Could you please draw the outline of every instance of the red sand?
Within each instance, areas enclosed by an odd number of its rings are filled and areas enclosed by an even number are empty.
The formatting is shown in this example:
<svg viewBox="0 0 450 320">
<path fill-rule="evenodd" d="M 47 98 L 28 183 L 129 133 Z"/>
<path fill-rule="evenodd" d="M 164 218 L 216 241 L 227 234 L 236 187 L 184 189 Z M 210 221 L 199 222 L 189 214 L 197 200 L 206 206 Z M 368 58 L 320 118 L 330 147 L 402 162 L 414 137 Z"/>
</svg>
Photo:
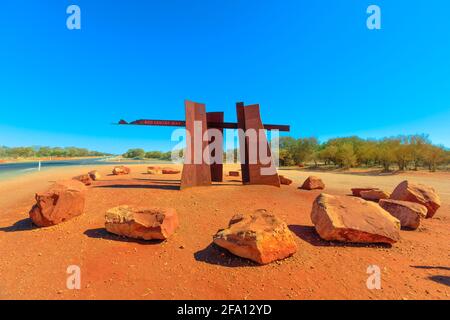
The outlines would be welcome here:
<svg viewBox="0 0 450 320">
<path fill-rule="evenodd" d="M 450 299 L 450 293 L 450 175 L 442 173 L 431 174 L 376 176 L 360 174 L 313 173 L 323 179 L 327 187 L 324 192 L 335 194 L 349 194 L 351 187 L 377 186 L 390 191 L 401 181 L 407 178 L 435 186 L 444 204 L 433 219 L 424 221 L 417 231 L 401 231 L 401 241 L 391 247 L 347 245 L 322 241 L 314 231 L 309 215 L 313 200 L 321 191 L 306 191 L 296 189 L 310 173 L 302 171 L 282 171 L 283 175 L 295 181 L 291 186 L 283 186 L 279 189 L 267 186 L 242 186 L 237 177 L 226 177 L 226 184 L 178 191 L 177 186 L 180 175 L 148 175 L 144 165 L 132 165 L 132 175 L 120 176 L 109 175 L 112 167 L 67 168 L 38 172 L 0 183 L 0 299 Z M 258 266 L 211 246 L 212 236 L 217 230 L 224 227 L 235 213 L 252 211 L 259 208 L 269 209 L 286 221 L 297 236 L 298 252 L 290 259 L 264 266 Z M 93 169 L 98 169 L 103 178 L 89 187 L 84 215 L 54 227 L 40 229 L 32 227 L 27 213 L 34 202 L 34 193 L 47 188 L 51 181 L 68 178 Z M 104 229 L 104 215 L 107 209 L 122 204 L 149 206 L 175 207 L 180 217 L 180 227 L 173 237 L 162 243 L 132 242 L 107 233 Z M 380 266 L 382 273 L 382 290 L 370 290 L 366 288 L 367 267 L 373 264 Z M 81 290 L 67 290 L 66 285 L 67 275 L 66 270 L 69 265 L 78 265 L 81 269 Z M 230 165 L 224 172 L 238 168 Z"/>
</svg>

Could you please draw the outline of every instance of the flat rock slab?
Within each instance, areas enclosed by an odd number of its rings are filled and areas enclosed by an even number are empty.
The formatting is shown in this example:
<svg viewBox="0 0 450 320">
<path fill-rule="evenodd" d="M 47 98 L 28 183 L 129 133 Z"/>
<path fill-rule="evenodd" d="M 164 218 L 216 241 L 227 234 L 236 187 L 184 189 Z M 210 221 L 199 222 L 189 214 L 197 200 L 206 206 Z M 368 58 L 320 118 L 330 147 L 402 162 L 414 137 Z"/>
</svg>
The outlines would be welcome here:
<svg viewBox="0 0 450 320">
<path fill-rule="evenodd" d="M 314 202 L 311 214 L 311 218 L 316 230 L 322 239 L 330 241 L 338 241 L 358 243 L 386 243 L 391 244 L 397 242 L 400 238 L 400 222 L 376 203 L 353 197 L 328 195 L 323 193 L 316 198 Z"/>
<path fill-rule="evenodd" d="M 300 189 L 309 190 L 313 190 L 320 189 L 320 190 L 325 188 L 325 185 L 322 180 L 318 177 L 314 176 L 309 176 L 304 182 L 300 188 Z"/>
<path fill-rule="evenodd" d="M 368 187 L 364 187 L 366 188 L 353 188 L 351 189 L 352 193 L 352 195 L 357 197 L 361 197 L 361 193 L 362 191 L 366 191 L 379 190 L 378 188 Z"/>
<path fill-rule="evenodd" d="M 44 193 L 36 193 L 35 197 L 36 203 L 29 212 L 30 217 L 35 225 L 42 227 L 46 227 L 58 224 L 64 222 L 82 214 L 85 206 L 85 199 L 86 187 L 82 182 L 75 180 L 68 180 L 64 181 L 59 181 L 55 183 Z"/>
<path fill-rule="evenodd" d="M 178 217 L 175 209 L 169 208 L 138 208 L 125 205 L 113 208 L 108 210 L 105 216 L 105 227 L 107 231 L 118 235 L 137 239 L 150 240 L 156 239 L 159 240 L 165 240 L 173 234 L 179 225 Z"/>
<path fill-rule="evenodd" d="M 162 170 L 162 174 L 178 174 L 182 171 L 175 169 L 167 168 L 163 168 Z"/>
<path fill-rule="evenodd" d="M 441 205 L 441 201 L 440 198 L 436 192 L 435 189 L 430 186 L 425 185 L 411 182 L 406 180 L 400 183 L 395 189 L 391 195 L 390 199 L 396 200 L 407 201 L 417 203 L 423 205 L 427 208 L 427 218 L 432 218 Z"/>
<path fill-rule="evenodd" d="M 421 204 L 405 201 L 396 200 L 388 199 L 383 199 L 379 201 L 379 205 L 393 216 L 397 218 L 400 222 L 402 227 L 414 229 L 418 228 L 422 219 L 426 217 L 427 213 L 427 208 Z"/>
<path fill-rule="evenodd" d="M 213 238 L 215 244 L 226 249 L 235 255 L 252 260 L 260 264 L 267 264 L 274 261 L 286 258 L 292 255 L 296 252 L 297 248 L 294 237 L 285 222 L 265 210 L 261 209 L 251 214 L 237 214 L 230 220 L 228 229 L 219 230 Z"/>
</svg>

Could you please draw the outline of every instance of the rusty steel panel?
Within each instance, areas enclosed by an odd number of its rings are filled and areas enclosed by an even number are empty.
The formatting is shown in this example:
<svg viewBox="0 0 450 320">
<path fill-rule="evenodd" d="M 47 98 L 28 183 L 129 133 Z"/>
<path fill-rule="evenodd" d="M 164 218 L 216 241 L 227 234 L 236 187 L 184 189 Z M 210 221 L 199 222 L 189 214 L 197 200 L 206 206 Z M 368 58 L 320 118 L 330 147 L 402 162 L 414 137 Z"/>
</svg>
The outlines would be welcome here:
<svg viewBox="0 0 450 320">
<path fill-rule="evenodd" d="M 236 104 L 238 120 L 238 127 L 242 129 L 247 133 L 252 130 L 254 130 L 255 134 L 254 138 L 250 138 L 249 134 L 243 136 L 242 131 L 240 134 L 240 148 L 244 147 L 244 149 L 240 156 L 245 160 L 245 163 L 241 165 L 243 180 L 243 184 L 249 184 L 270 185 L 279 187 L 280 185 L 278 174 L 274 166 L 270 148 L 265 132 L 259 131 L 264 129 L 260 115 L 260 109 L 258 104 L 248 106 L 244 106 L 243 103 Z M 270 160 L 268 164 L 263 164 L 260 154 L 263 150 L 260 150 L 261 146 L 266 146 L 267 160 Z M 263 172 L 264 168 L 267 172 Z"/>
<path fill-rule="evenodd" d="M 206 148 L 208 148 L 208 142 L 203 140 L 207 127 L 206 113 L 204 104 L 189 101 L 185 101 L 186 125 L 186 138 L 185 161 L 183 168 L 181 182 L 181 189 L 198 186 L 206 186 L 211 185 L 211 170 L 209 165 L 203 160 L 203 154 Z M 197 128 L 194 127 L 197 123 Z"/>
<path fill-rule="evenodd" d="M 222 138 L 219 144 L 218 148 L 211 151 L 211 157 L 217 157 L 222 161 L 219 163 L 214 163 L 210 164 L 211 174 L 211 180 L 214 182 L 223 182 L 223 139 L 224 141 L 223 134 L 223 129 L 221 128 L 213 127 L 221 132 Z M 206 117 L 208 125 L 208 130 L 212 128 L 209 125 L 212 123 L 216 124 L 220 124 L 224 122 L 224 112 L 207 112 Z M 214 142 L 214 137 L 210 137 L 209 143 Z"/>
</svg>

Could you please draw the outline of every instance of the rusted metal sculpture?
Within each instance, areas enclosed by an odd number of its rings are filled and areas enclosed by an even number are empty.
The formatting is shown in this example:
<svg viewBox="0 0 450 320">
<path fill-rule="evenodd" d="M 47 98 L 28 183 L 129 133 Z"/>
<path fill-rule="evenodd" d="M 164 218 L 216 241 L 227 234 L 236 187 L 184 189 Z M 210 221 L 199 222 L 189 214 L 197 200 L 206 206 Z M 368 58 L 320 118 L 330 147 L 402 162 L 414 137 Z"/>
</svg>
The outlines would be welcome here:
<svg viewBox="0 0 450 320">
<path fill-rule="evenodd" d="M 172 126 L 186 127 L 186 138 L 185 161 L 183 168 L 181 182 L 181 190 L 190 187 L 211 185 L 211 182 L 223 182 L 223 167 L 222 162 L 205 161 L 204 153 L 210 157 L 223 160 L 223 129 L 239 129 L 240 156 L 243 184 L 256 184 L 280 186 L 279 178 L 273 160 L 271 152 L 264 129 L 269 130 L 289 131 L 290 127 L 286 125 L 279 125 L 263 124 L 261 120 L 259 105 L 244 106 L 242 102 L 236 104 L 238 123 L 224 122 L 224 112 L 207 112 L 204 104 L 189 101 L 185 101 L 186 120 L 137 120 L 129 123 L 124 120 L 120 120 L 120 125 Z M 207 142 L 203 138 L 208 129 L 218 129 L 222 137 L 221 141 L 215 141 L 211 136 Z M 216 148 L 212 150 L 208 149 L 211 143 L 215 143 Z"/>
</svg>

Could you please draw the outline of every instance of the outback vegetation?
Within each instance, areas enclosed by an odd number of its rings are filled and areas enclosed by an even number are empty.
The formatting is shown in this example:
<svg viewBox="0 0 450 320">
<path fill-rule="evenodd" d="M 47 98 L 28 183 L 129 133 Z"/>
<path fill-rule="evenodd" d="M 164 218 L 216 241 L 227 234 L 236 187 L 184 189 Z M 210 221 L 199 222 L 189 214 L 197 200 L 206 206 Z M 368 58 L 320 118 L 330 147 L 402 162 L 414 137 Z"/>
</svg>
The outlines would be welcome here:
<svg viewBox="0 0 450 320">
<path fill-rule="evenodd" d="M 60 148 L 62 147 L 14 147 L 12 148 L 4 146 L 0 146 L 0 159 L 8 159 L 31 158 L 36 158 L 55 157 L 59 158 L 72 157 L 86 157 L 105 156 L 110 154 L 108 154 L 96 151 L 92 151 L 84 148 L 70 147 Z"/>
<path fill-rule="evenodd" d="M 171 160 L 171 152 L 151 151 L 146 152 L 144 149 L 138 148 L 134 148 L 136 149 L 130 149 L 125 153 L 122 155 L 124 158 L 133 159 L 145 159 L 143 158 L 150 159 L 167 160 Z"/>
<path fill-rule="evenodd" d="M 332 139 L 320 144 L 316 138 L 300 138 L 284 137 L 280 138 L 280 153 L 279 157 L 281 166 L 289 166 L 310 164 L 314 166 L 327 166 L 343 168 L 362 167 L 381 167 L 385 171 L 398 170 L 402 171 L 407 170 L 417 170 L 420 168 L 426 168 L 431 171 L 435 171 L 439 169 L 447 169 L 450 164 L 450 151 L 443 146 L 434 145 L 429 139 L 427 135 L 404 135 L 396 137 L 386 138 L 378 140 L 362 139 L 357 136 Z"/>
</svg>

